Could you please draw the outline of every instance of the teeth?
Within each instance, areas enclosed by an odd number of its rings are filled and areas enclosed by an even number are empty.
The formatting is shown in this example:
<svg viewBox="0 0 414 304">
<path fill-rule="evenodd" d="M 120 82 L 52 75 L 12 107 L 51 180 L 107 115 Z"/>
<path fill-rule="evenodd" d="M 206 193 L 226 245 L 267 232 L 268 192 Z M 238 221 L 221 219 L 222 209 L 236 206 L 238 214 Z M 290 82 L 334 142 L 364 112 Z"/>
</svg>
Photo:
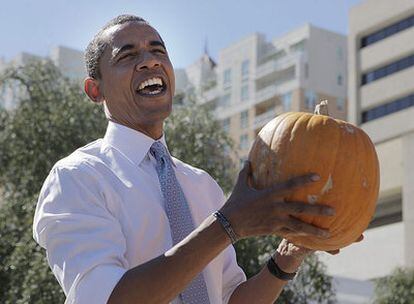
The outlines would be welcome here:
<svg viewBox="0 0 414 304">
<path fill-rule="evenodd" d="M 153 77 L 155 78 L 148 79 L 140 83 L 138 90 L 141 90 L 148 86 L 157 84 L 161 86 L 163 85 L 162 79 L 158 77 Z"/>
</svg>

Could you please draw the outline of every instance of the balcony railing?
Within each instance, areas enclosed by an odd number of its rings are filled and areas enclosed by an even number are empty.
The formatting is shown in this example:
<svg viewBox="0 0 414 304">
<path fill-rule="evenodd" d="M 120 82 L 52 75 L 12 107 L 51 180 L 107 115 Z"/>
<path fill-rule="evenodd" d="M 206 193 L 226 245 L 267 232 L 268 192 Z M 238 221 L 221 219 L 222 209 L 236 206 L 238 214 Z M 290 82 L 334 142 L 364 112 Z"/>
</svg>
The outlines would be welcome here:
<svg viewBox="0 0 414 304">
<path fill-rule="evenodd" d="M 258 91 L 256 91 L 256 102 L 260 102 L 271 98 L 279 93 L 279 89 L 277 85 L 270 85 L 272 86 L 268 86 Z"/>
<path fill-rule="evenodd" d="M 219 91 L 217 87 L 217 86 L 214 87 L 208 90 L 201 93 L 203 101 L 203 102 L 207 102 L 211 101 L 215 99 L 219 96 Z"/>
<path fill-rule="evenodd" d="M 283 106 L 279 105 L 274 108 L 261 114 L 256 116 L 254 122 L 254 129 L 260 128 L 277 116 L 283 112 Z"/>
<path fill-rule="evenodd" d="M 290 66 L 293 66 L 299 63 L 304 59 L 304 55 L 295 53 L 297 54 L 287 55 L 281 58 L 272 60 L 257 67 L 256 72 L 256 79 L 259 79 L 273 72 L 284 70 Z"/>
</svg>

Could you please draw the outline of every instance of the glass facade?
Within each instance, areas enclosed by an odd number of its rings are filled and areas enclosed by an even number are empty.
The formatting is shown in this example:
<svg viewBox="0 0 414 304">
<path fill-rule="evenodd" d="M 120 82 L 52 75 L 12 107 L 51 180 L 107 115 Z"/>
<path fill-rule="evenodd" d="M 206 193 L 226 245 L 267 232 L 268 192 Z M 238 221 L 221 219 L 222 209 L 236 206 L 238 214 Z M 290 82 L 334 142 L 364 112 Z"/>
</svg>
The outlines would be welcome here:
<svg viewBox="0 0 414 304">
<path fill-rule="evenodd" d="M 337 77 L 337 84 L 340 86 L 342 86 L 343 82 L 343 78 L 341 74 L 338 74 Z"/>
<path fill-rule="evenodd" d="M 248 79 L 249 77 L 249 60 L 244 60 L 242 63 L 241 68 L 241 72 L 242 80 Z"/>
<path fill-rule="evenodd" d="M 414 94 L 412 94 L 393 101 L 380 106 L 378 106 L 369 110 L 363 112 L 362 115 L 362 123 L 363 123 L 376 119 L 380 118 L 385 116 L 402 110 L 408 108 L 412 106 L 414 106 Z"/>
<path fill-rule="evenodd" d="M 231 86 L 231 69 L 227 69 L 224 71 L 223 78 L 223 85 L 224 87 L 228 87 Z"/>
<path fill-rule="evenodd" d="M 282 100 L 283 106 L 283 110 L 286 111 L 286 112 L 291 110 L 292 93 L 290 91 L 289 93 L 283 94 Z"/>
<path fill-rule="evenodd" d="M 226 94 L 222 96 L 221 97 L 219 100 L 218 107 L 226 107 L 230 105 L 231 103 L 231 94 Z"/>
<path fill-rule="evenodd" d="M 414 26 L 414 16 L 409 16 L 411 17 L 406 18 L 395 23 L 380 30 L 368 35 L 363 37 L 361 40 L 361 48 L 363 48 L 367 46 L 377 42 L 384 39 L 397 33 L 413 26 Z"/>
<path fill-rule="evenodd" d="M 411 55 L 406 57 L 387 65 L 373 71 L 366 73 L 362 75 L 361 84 L 362 85 L 364 85 L 370 83 L 379 79 L 400 71 L 410 67 L 414 65 L 414 55 Z"/>
<path fill-rule="evenodd" d="M 336 100 L 337 107 L 338 111 L 343 111 L 345 108 L 345 99 L 343 98 L 338 97 Z"/>
<path fill-rule="evenodd" d="M 243 85 L 241 88 L 241 100 L 244 101 L 248 100 L 249 98 L 249 90 L 248 85 Z"/>
<path fill-rule="evenodd" d="M 317 99 L 317 97 L 314 91 L 308 90 L 306 90 L 305 95 L 305 106 L 308 110 L 313 111 L 315 107 Z"/>
<path fill-rule="evenodd" d="M 228 133 L 230 130 L 230 118 L 228 118 L 223 120 L 222 121 L 222 127 L 224 131 Z"/>
<path fill-rule="evenodd" d="M 291 51 L 294 52 L 303 52 L 305 48 L 306 43 L 306 39 L 304 39 L 300 41 L 291 45 L 290 48 Z"/>
<path fill-rule="evenodd" d="M 244 134 L 240 136 L 240 149 L 242 150 L 246 150 L 248 147 L 248 135 L 246 134 Z"/>
<path fill-rule="evenodd" d="M 244 111 L 240 113 L 240 125 L 242 129 L 244 129 L 248 127 L 249 120 L 248 119 L 248 111 Z"/>
</svg>

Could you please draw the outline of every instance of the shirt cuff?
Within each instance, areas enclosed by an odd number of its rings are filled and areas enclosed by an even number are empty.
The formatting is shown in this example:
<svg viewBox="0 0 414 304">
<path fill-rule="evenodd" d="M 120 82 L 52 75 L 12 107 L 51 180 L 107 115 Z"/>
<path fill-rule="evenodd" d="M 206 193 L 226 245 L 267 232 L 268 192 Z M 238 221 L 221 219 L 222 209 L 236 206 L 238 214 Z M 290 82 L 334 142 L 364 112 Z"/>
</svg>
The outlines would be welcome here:
<svg viewBox="0 0 414 304">
<path fill-rule="evenodd" d="M 114 265 L 99 265 L 91 270 L 83 276 L 77 276 L 67 296 L 65 304 L 91 304 L 89 303 L 103 304 L 107 303 L 112 292 L 115 287 L 127 270 L 121 267 Z"/>
</svg>

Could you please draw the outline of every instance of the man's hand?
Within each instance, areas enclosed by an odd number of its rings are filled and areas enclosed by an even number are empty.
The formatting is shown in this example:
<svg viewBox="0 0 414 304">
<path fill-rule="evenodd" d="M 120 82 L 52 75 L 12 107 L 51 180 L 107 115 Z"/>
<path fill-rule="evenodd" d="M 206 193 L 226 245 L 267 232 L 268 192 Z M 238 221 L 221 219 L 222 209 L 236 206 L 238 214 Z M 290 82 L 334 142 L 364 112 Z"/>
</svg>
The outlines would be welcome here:
<svg viewBox="0 0 414 304">
<path fill-rule="evenodd" d="M 236 234 L 241 238 L 262 235 L 277 235 L 288 233 L 292 235 L 311 235 L 321 237 L 329 237 L 329 231 L 304 222 L 294 217 L 300 215 L 333 216 L 334 212 L 333 208 L 325 205 L 315 204 L 312 205 L 304 202 L 285 202 L 284 197 L 292 193 L 300 187 L 306 187 L 307 184 L 319 180 L 318 174 L 310 174 L 293 178 L 287 181 L 262 190 L 253 189 L 249 184 L 249 179 L 251 176 L 251 171 L 250 162 L 246 162 L 244 167 L 240 172 L 237 182 L 230 197 L 220 211 L 224 214 L 231 224 Z"/>
<path fill-rule="evenodd" d="M 285 272 L 292 273 L 296 272 L 299 267 L 307 256 L 315 252 L 315 251 L 304 247 L 298 246 L 290 242 L 286 239 L 282 239 L 275 253 L 274 254 L 274 258 L 277 262 L 278 266 Z M 340 249 L 336 249 L 338 250 L 327 251 L 327 253 L 334 255 L 338 254 L 340 251 Z M 355 242 L 359 242 L 363 240 L 365 236 L 361 235 Z"/>
</svg>

